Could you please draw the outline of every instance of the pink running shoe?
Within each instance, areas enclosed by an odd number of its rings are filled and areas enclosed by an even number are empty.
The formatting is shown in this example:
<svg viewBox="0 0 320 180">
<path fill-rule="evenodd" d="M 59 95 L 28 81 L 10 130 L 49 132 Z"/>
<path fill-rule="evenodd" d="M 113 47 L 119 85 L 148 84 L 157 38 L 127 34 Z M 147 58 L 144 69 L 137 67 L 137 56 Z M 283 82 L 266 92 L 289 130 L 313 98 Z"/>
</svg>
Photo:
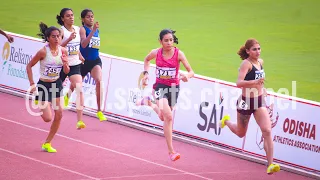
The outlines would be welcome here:
<svg viewBox="0 0 320 180">
<path fill-rule="evenodd" d="M 180 154 L 175 152 L 176 153 L 169 153 L 169 157 L 172 161 L 176 161 L 176 160 L 180 159 L 181 154 L 180 156 Z"/>
</svg>

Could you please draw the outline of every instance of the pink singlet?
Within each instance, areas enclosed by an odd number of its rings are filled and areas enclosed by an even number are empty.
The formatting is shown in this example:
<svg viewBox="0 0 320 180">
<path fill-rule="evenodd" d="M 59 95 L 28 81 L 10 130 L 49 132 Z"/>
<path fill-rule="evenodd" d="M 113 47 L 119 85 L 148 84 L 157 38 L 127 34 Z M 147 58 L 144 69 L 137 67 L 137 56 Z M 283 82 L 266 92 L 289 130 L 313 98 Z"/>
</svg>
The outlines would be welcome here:
<svg viewBox="0 0 320 180">
<path fill-rule="evenodd" d="M 170 59 L 166 60 L 164 58 L 162 54 L 162 48 L 159 48 L 158 51 L 156 59 L 156 82 L 153 87 L 155 88 L 156 86 L 156 84 L 163 84 L 171 87 L 173 82 L 175 85 L 179 85 L 179 71 L 180 65 L 178 57 L 179 51 L 180 50 L 176 47 L 174 47 L 174 53 L 172 57 Z"/>
</svg>

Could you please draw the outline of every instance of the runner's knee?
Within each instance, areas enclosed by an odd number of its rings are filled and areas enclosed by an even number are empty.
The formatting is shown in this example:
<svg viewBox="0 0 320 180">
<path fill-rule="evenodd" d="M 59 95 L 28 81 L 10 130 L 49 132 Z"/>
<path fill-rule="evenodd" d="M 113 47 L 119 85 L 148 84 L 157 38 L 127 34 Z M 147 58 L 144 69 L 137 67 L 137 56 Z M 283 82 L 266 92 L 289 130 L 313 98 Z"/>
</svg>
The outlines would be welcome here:
<svg viewBox="0 0 320 180">
<path fill-rule="evenodd" d="M 55 112 L 55 116 L 57 120 L 61 120 L 63 115 L 62 114 L 62 110 L 60 109 L 56 111 Z"/>
<path fill-rule="evenodd" d="M 46 122 L 50 122 L 51 121 L 51 117 L 43 117 L 43 121 Z"/>
<path fill-rule="evenodd" d="M 263 128 L 261 129 L 263 137 L 266 137 L 271 136 L 271 128 Z"/>
<path fill-rule="evenodd" d="M 172 121 L 173 119 L 172 114 L 167 112 L 166 113 L 162 112 L 161 114 L 164 120 L 168 121 Z"/>
<path fill-rule="evenodd" d="M 239 138 L 243 138 L 246 134 L 246 133 L 242 131 L 238 131 L 237 137 L 238 135 Z"/>
</svg>

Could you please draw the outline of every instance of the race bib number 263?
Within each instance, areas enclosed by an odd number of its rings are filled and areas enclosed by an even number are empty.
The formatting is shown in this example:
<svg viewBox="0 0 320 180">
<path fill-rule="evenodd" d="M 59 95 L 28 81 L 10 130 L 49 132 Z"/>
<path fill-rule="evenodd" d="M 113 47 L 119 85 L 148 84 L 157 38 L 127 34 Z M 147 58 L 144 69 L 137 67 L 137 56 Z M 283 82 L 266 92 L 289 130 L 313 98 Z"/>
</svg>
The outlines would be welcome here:
<svg viewBox="0 0 320 180">
<path fill-rule="evenodd" d="M 50 77 L 54 77 L 59 76 L 60 70 L 61 72 L 62 67 L 45 67 L 44 74 L 46 76 Z"/>
</svg>

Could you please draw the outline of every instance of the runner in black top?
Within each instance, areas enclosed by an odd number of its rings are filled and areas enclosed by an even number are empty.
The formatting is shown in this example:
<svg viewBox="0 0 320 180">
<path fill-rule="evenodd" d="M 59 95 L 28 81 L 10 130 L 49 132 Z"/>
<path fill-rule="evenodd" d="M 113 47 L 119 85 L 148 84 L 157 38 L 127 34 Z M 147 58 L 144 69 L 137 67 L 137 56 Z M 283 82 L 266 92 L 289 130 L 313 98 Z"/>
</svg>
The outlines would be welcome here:
<svg viewBox="0 0 320 180">
<path fill-rule="evenodd" d="M 237 102 L 237 123 L 231 123 L 229 115 L 224 116 L 220 123 L 220 127 L 223 128 L 226 126 L 235 134 L 241 138 L 244 137 L 247 131 L 249 121 L 252 113 L 262 132 L 262 135 L 264 139 L 264 148 L 266 153 L 268 164 L 267 173 L 272 174 L 280 170 L 280 166 L 277 164 L 273 164 L 273 143 L 271 133 L 271 122 L 270 117 L 267 110 L 264 97 L 263 97 L 265 93 L 264 84 L 265 73 L 263 67 L 263 60 L 259 58 L 261 52 L 260 45 L 258 41 L 254 39 L 248 39 L 243 47 L 242 46 L 238 53 L 243 61 L 240 68 L 237 83 L 237 87 L 242 88 L 242 94 L 239 98 Z"/>
</svg>

